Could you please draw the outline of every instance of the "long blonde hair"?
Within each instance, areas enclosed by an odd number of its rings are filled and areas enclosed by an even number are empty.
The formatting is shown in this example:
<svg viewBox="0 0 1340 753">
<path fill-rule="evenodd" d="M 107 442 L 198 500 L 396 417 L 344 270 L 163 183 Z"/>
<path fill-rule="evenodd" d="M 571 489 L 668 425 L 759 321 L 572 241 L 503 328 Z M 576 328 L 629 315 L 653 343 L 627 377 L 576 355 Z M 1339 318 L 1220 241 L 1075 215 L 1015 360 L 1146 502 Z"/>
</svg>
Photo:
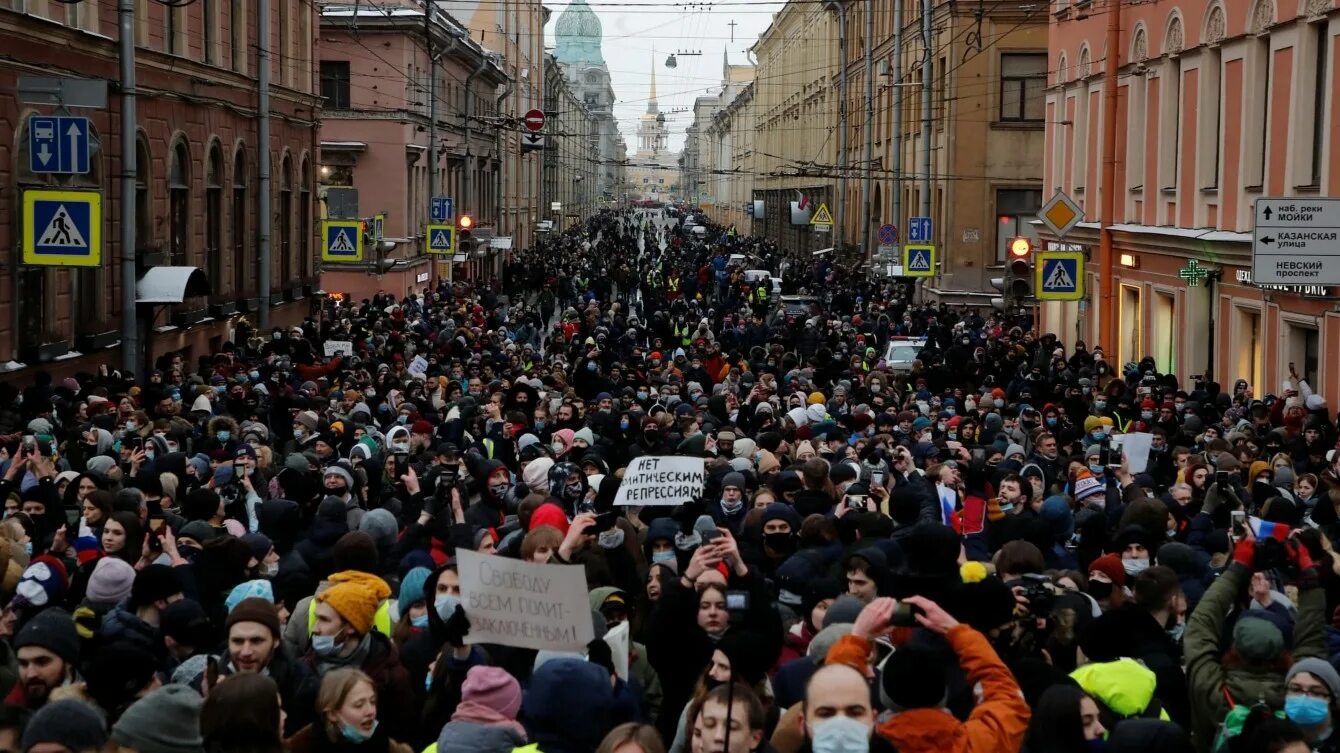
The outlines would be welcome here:
<svg viewBox="0 0 1340 753">
<path fill-rule="evenodd" d="M 366 683 L 375 690 L 376 686 L 367 674 L 358 669 L 346 668 L 329 672 L 322 679 L 318 693 L 316 707 L 329 739 L 339 739 L 339 727 L 330 721 L 330 715 L 336 714 L 359 683 Z"/>
</svg>

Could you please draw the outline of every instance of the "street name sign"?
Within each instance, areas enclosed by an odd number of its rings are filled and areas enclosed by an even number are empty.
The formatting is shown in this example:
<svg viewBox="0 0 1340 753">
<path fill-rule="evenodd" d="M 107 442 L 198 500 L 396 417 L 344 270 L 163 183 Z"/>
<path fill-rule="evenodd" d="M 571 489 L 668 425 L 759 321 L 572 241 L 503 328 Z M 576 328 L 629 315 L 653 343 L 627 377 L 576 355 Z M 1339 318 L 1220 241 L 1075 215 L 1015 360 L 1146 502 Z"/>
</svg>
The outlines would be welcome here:
<svg viewBox="0 0 1340 753">
<path fill-rule="evenodd" d="M 1340 284 L 1340 198 L 1304 197 L 1262 198 L 1256 200 L 1254 208 L 1252 279 L 1259 284 L 1295 284 L 1329 285 Z"/>
</svg>

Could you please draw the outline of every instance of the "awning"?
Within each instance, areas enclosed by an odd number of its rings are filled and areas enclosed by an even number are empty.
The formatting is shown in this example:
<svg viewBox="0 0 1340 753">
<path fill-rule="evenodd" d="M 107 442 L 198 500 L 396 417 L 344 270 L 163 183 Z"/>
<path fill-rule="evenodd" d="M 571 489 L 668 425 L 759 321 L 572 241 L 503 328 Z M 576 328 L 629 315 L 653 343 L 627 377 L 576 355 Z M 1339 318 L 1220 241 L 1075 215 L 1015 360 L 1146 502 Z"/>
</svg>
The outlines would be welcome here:
<svg viewBox="0 0 1340 753">
<path fill-rule="evenodd" d="M 137 303 L 156 304 L 183 303 L 186 298 L 206 295 L 210 292 L 208 278 L 204 271 L 196 267 L 180 266 L 158 266 L 150 268 L 136 283 Z"/>
</svg>

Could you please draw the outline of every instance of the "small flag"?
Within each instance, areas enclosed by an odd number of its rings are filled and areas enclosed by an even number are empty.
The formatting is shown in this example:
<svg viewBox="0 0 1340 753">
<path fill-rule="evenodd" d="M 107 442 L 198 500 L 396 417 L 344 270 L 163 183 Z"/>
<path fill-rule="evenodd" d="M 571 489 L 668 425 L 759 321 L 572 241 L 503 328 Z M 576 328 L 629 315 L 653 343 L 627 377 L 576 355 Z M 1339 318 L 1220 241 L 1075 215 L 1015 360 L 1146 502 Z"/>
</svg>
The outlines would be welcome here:
<svg viewBox="0 0 1340 753">
<path fill-rule="evenodd" d="M 803 210 L 807 208 L 809 204 L 809 197 L 805 194 L 797 189 L 797 193 L 799 197 L 797 203 L 798 209 Z"/>
<path fill-rule="evenodd" d="M 1273 538 L 1282 541 L 1286 541 L 1291 532 L 1291 528 L 1287 525 L 1264 520 L 1253 516 L 1249 516 L 1248 523 L 1256 539 Z"/>
</svg>

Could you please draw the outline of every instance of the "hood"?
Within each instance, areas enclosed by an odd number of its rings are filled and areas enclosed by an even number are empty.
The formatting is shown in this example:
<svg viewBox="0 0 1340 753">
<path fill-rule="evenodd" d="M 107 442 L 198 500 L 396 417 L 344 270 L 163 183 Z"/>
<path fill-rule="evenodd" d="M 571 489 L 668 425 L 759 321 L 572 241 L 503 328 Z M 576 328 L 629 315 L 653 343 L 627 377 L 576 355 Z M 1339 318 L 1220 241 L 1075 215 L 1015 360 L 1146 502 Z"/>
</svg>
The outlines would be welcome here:
<svg viewBox="0 0 1340 753">
<path fill-rule="evenodd" d="M 607 731 L 609 716 L 614 704 L 613 690 L 606 670 L 583 659 L 562 658 L 546 662 L 536 670 L 524 695 L 522 715 L 531 737 L 544 751 L 548 740 L 559 750 L 594 751 Z M 581 713 L 574 714 L 573 709 L 581 709 Z"/>
<path fill-rule="evenodd" d="M 1119 715 L 1127 717 L 1141 713 L 1149 704 L 1153 697 L 1157 679 L 1153 672 L 1134 659 L 1123 658 L 1112 662 L 1088 664 L 1075 670 L 1070 675 L 1084 690 L 1097 698 Z"/>
</svg>

